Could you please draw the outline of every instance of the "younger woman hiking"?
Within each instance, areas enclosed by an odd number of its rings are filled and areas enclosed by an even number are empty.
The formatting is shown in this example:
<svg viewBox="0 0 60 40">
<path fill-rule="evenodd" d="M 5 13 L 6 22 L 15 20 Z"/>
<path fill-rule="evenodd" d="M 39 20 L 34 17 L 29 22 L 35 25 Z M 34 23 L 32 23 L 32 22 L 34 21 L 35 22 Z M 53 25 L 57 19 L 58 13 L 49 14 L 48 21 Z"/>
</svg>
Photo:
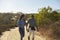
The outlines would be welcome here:
<svg viewBox="0 0 60 40">
<path fill-rule="evenodd" d="M 21 38 L 21 40 L 23 40 L 23 38 L 25 34 L 24 28 L 25 30 L 24 26 L 26 25 L 25 17 L 24 13 L 23 16 L 22 14 L 20 18 L 17 22 L 17 26 L 19 27 L 19 31 Z"/>
</svg>

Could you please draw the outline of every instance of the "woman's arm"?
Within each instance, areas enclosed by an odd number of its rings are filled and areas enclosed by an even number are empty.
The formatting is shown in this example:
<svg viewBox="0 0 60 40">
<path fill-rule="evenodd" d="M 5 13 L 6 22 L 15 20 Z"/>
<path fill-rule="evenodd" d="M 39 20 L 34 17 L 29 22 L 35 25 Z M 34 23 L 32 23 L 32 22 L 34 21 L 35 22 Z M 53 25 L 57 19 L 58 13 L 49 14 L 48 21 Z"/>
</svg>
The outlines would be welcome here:
<svg viewBox="0 0 60 40">
<path fill-rule="evenodd" d="M 19 27 L 20 27 L 21 24 L 19 20 L 18 20 L 16 24 L 18 28 Z"/>
</svg>

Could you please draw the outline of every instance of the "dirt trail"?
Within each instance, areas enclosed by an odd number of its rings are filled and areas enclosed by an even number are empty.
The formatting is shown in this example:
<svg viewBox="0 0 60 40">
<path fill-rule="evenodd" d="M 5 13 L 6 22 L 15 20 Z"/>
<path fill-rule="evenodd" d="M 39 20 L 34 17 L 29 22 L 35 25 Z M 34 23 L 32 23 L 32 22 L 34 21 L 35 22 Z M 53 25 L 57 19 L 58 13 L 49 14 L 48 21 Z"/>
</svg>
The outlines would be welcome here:
<svg viewBox="0 0 60 40">
<path fill-rule="evenodd" d="M 9 31 L 3 32 L 3 34 L 0 38 L 0 40 L 20 40 L 20 35 L 19 34 L 18 27 L 14 28 L 16 29 L 11 29 L 11 31 Z M 39 36 L 35 35 L 35 40 L 47 40 L 41 36 Z M 28 40 L 28 32 L 26 31 L 26 27 L 25 30 L 25 35 L 24 40 Z M 30 38 L 31 40 L 33 39 L 31 38 Z M 32 36 L 31 35 L 31 37 L 32 37 Z"/>
</svg>

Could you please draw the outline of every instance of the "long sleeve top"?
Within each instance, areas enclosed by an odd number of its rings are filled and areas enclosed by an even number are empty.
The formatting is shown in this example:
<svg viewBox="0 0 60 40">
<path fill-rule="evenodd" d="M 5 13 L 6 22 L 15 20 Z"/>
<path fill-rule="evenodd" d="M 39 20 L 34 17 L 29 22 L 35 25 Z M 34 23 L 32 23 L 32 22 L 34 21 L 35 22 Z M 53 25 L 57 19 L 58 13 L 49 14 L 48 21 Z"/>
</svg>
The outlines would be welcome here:
<svg viewBox="0 0 60 40">
<path fill-rule="evenodd" d="M 26 21 L 24 20 L 18 20 L 17 22 L 17 26 L 20 28 L 24 28 L 24 27 L 26 23 Z"/>
</svg>

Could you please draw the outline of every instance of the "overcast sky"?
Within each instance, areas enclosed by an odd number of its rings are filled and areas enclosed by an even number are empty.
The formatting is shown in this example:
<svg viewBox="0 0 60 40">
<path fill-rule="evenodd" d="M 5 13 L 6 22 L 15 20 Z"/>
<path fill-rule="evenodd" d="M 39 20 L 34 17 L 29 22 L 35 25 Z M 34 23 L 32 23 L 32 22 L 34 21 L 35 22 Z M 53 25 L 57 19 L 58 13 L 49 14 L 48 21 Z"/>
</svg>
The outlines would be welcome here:
<svg viewBox="0 0 60 40">
<path fill-rule="evenodd" d="M 37 12 L 38 8 L 46 7 L 49 6 L 53 8 L 54 9 L 60 9 L 60 0 L 0 0 L 0 12 L 11 12 L 12 11 L 17 12 L 21 11 L 20 12 L 28 13 Z"/>
</svg>

